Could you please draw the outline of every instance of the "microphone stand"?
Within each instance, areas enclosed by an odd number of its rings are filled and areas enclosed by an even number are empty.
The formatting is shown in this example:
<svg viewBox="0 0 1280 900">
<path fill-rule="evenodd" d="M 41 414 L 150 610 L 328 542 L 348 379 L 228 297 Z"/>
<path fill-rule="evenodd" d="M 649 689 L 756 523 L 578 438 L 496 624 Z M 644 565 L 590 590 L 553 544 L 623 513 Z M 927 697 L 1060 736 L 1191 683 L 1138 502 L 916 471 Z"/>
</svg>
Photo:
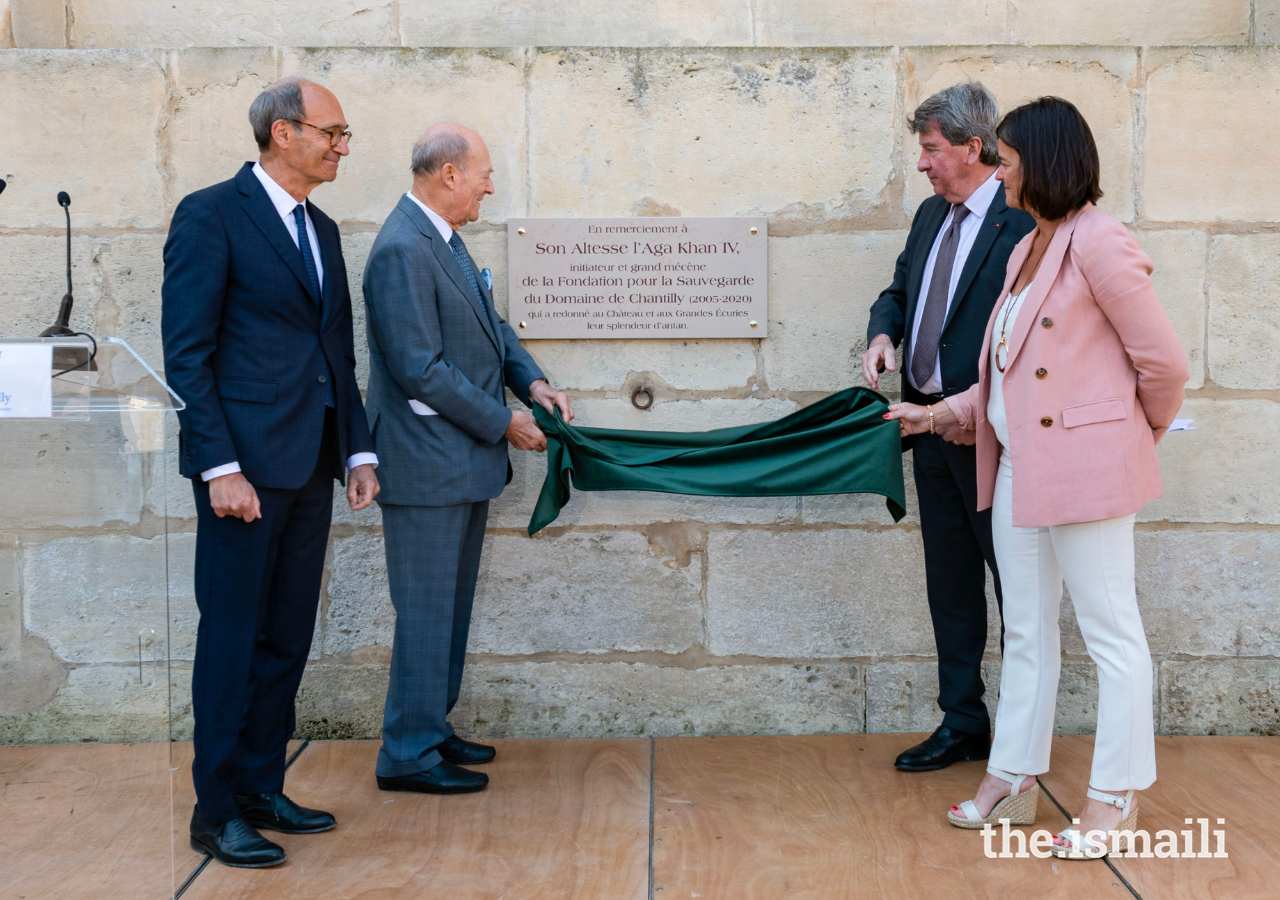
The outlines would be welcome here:
<svg viewBox="0 0 1280 900">
<path fill-rule="evenodd" d="M 72 282 L 71 239 L 71 227 L 69 209 L 71 201 L 67 192 L 63 191 L 56 197 L 66 216 L 67 252 L 66 272 L 68 289 L 61 302 L 55 323 L 40 333 L 39 337 L 67 337 L 82 335 L 69 327 L 69 321 L 74 302 Z M 94 341 L 95 350 L 82 360 L 81 348 L 73 347 L 55 347 L 53 351 L 53 367 L 57 371 L 54 377 L 82 368 L 91 371 L 97 370 L 93 360 L 96 355 L 96 341 Z"/>
</svg>

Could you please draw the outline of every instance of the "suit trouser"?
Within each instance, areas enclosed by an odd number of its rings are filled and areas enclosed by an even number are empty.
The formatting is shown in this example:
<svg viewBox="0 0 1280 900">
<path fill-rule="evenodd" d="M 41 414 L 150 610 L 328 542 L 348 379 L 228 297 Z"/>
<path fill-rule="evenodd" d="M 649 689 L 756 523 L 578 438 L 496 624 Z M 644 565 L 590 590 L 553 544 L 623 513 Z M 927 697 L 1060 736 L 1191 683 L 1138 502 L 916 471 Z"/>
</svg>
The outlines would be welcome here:
<svg viewBox="0 0 1280 900">
<path fill-rule="evenodd" d="M 384 709 L 383 740 L 378 757 L 375 774 L 385 777 L 405 776 L 428 770 L 442 761 L 437 747 L 454 733 L 446 718 L 456 703 L 460 690 L 489 501 L 434 507 L 381 504 L 390 593 L 396 616 L 389 686 Z"/>
<path fill-rule="evenodd" d="M 1087 649 L 1097 668 L 1099 687 L 1098 717 L 1090 783 L 1096 790 L 1144 790 L 1156 779 L 1152 703 L 1152 663 L 1136 599 L 1133 531 L 1135 515 L 1045 528 L 1019 528 L 1012 525 L 1012 473 L 1007 454 L 1002 454 L 994 493 L 993 536 L 1003 578 L 1005 637 L 1000 694 L 990 766 L 1015 774 L 1038 775 L 1048 771 L 1060 666 L 1059 608 L 1065 579 Z"/>
<path fill-rule="evenodd" d="M 193 478 L 198 520 L 194 591 L 200 612 L 192 688 L 195 725 L 193 775 L 200 817 L 215 825 L 239 817 L 234 794 L 282 791 L 287 743 L 295 729 L 294 701 L 312 641 L 332 510 L 337 444 L 333 415 L 329 410 L 314 472 L 306 484 L 295 490 L 255 487 L 263 516 L 251 523 L 229 516 L 218 518 L 212 508 L 208 483 Z"/>
<path fill-rule="evenodd" d="M 913 468 L 918 497 L 925 558 L 927 592 L 938 657 L 939 687 L 938 704 L 944 713 L 942 724 L 961 732 L 989 733 L 990 719 L 983 699 L 984 689 L 981 668 L 988 632 L 984 561 L 992 573 L 997 603 L 1001 603 L 1001 583 L 991 536 L 990 510 L 978 512 L 975 447 L 954 445 L 936 435 L 922 434 L 913 439 Z"/>
</svg>

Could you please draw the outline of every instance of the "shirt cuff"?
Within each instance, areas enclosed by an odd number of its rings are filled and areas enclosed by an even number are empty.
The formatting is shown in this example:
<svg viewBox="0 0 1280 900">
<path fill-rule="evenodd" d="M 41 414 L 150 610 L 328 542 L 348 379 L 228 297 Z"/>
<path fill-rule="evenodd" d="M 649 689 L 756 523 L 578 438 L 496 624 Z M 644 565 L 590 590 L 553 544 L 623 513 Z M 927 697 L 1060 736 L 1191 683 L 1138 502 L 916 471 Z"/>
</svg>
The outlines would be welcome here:
<svg viewBox="0 0 1280 900">
<path fill-rule="evenodd" d="M 376 453 L 368 452 L 353 454 L 348 460 L 348 470 L 351 470 L 361 465 L 371 465 L 376 468 L 378 464 Z"/>
<path fill-rule="evenodd" d="M 234 473 L 242 472 L 240 464 L 236 461 L 206 470 L 201 473 L 201 477 L 203 481 L 208 482 L 215 478 Z"/>
</svg>

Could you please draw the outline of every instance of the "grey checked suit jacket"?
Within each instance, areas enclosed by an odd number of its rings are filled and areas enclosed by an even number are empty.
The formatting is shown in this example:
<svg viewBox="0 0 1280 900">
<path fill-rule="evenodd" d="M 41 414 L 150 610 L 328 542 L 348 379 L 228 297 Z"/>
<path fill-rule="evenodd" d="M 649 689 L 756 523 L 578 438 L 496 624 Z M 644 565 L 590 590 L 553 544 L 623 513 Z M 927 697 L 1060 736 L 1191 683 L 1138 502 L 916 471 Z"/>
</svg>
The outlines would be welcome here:
<svg viewBox="0 0 1280 900">
<path fill-rule="evenodd" d="M 370 354 L 370 375 L 366 405 L 379 462 L 380 502 L 400 505 L 441 506 L 482 501 L 498 496 L 511 476 L 504 434 L 512 416 L 506 406 L 504 384 L 528 405 L 528 389 L 543 373 L 493 306 L 492 295 L 478 278 L 489 312 L 478 303 L 448 244 L 422 210 L 403 195 L 376 237 L 364 271 L 363 283 Z M 430 417 L 416 414 L 409 405 L 412 398 L 438 412 Z"/>
</svg>

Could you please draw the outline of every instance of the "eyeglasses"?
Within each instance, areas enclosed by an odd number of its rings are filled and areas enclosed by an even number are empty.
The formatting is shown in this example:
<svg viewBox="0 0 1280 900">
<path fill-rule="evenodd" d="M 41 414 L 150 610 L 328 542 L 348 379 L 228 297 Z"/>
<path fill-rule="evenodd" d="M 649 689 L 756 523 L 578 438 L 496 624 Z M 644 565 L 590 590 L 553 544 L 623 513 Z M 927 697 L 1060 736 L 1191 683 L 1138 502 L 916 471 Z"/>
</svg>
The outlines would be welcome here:
<svg viewBox="0 0 1280 900">
<path fill-rule="evenodd" d="M 349 144 L 352 138 L 352 132 L 348 130 L 343 130 L 341 126 L 325 129 L 303 120 L 292 120 L 295 124 L 304 125 L 312 128 L 328 137 L 331 147 L 336 147 L 344 138 Z"/>
</svg>

